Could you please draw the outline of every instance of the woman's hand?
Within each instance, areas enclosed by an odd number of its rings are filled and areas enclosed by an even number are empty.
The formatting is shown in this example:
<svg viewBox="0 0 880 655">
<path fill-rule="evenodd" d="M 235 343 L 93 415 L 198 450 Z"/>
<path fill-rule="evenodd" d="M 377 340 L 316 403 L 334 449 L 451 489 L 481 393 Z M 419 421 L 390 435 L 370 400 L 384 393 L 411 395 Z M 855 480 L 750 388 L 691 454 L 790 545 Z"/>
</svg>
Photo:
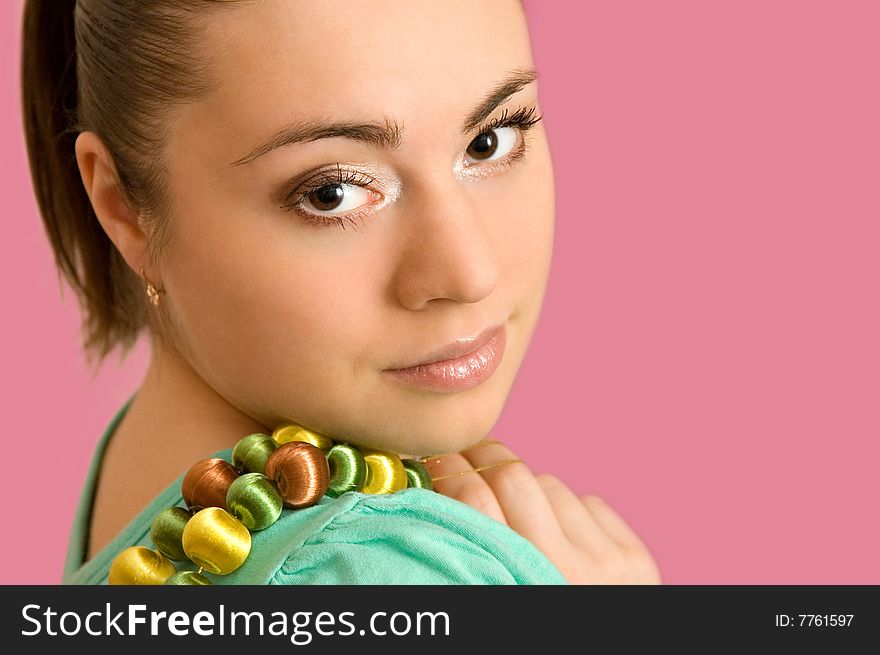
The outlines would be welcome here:
<svg viewBox="0 0 880 655">
<path fill-rule="evenodd" d="M 475 468 L 492 467 L 484 470 L 451 477 L 433 482 L 436 491 L 465 503 L 512 528 L 540 549 L 571 584 L 661 584 L 661 577 L 656 563 L 641 540 L 614 510 L 597 495 L 576 496 L 559 478 L 549 474 L 534 475 L 522 461 L 496 466 L 491 465 L 517 458 L 505 445 L 494 439 L 488 438 L 460 452 L 430 458 L 424 463 L 434 479 Z"/>
</svg>

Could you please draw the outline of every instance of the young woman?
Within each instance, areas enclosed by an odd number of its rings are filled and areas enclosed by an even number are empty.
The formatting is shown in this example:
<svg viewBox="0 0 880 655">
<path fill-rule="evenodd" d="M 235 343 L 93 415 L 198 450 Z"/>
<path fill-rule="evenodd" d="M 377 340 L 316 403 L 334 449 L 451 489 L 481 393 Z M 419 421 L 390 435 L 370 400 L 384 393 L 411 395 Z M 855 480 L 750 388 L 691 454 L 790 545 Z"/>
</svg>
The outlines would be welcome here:
<svg viewBox="0 0 880 655">
<path fill-rule="evenodd" d="M 87 325 L 86 351 L 99 361 L 116 346 L 128 350 L 144 328 L 151 335 L 152 357 L 144 382 L 108 426 L 95 455 L 76 521 L 64 579 L 73 583 L 105 583 L 121 553 L 141 553 L 132 567 L 159 565 L 158 582 L 168 579 L 167 561 L 154 549 L 153 519 L 166 507 L 190 508 L 186 520 L 200 507 L 181 491 L 181 478 L 193 463 L 211 457 L 226 458 L 240 438 L 292 423 L 368 454 L 423 462 L 433 483 L 380 493 L 365 486 L 286 511 L 268 528 L 253 531 L 247 558 L 233 570 L 205 578 L 213 583 L 658 583 L 658 568 L 640 538 L 597 496 L 578 497 L 552 474 L 536 475 L 505 444 L 487 437 L 502 410 L 538 320 L 552 254 L 554 211 L 553 174 L 523 8 L 516 0 L 453 1 L 163 0 L 28 0 L 25 16 L 23 86 L 28 146 L 36 194 L 58 265 L 82 300 Z M 186 560 L 173 563 L 178 571 L 198 568 Z"/>
</svg>

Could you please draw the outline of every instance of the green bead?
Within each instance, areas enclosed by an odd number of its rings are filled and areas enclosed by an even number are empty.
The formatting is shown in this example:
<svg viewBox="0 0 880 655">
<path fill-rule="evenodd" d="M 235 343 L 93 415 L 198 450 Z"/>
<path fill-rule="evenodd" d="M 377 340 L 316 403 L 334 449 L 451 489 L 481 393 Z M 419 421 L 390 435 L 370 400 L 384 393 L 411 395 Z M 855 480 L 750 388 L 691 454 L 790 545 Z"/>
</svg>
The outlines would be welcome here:
<svg viewBox="0 0 880 655">
<path fill-rule="evenodd" d="M 261 473 L 247 473 L 238 477 L 229 487 L 226 500 L 228 511 L 252 531 L 261 530 L 273 524 L 279 518 L 283 505 L 283 500 L 275 482 L 271 480 Z"/>
<path fill-rule="evenodd" d="M 190 512 L 180 507 L 171 507 L 163 510 L 156 516 L 151 526 L 150 536 L 157 550 L 171 560 L 182 561 L 187 559 L 182 544 L 183 531 L 191 516 Z"/>
<path fill-rule="evenodd" d="M 337 497 L 349 491 L 360 491 L 366 482 L 368 469 L 364 456 L 358 449 L 351 445 L 343 443 L 336 443 L 327 454 L 327 458 L 330 474 L 330 478 L 326 494 L 331 497 Z"/>
<path fill-rule="evenodd" d="M 234 446 L 232 454 L 232 462 L 235 467 L 246 472 L 264 473 L 267 460 L 277 447 L 275 440 L 269 435 L 261 433 L 254 433 L 243 438 Z"/>
<path fill-rule="evenodd" d="M 403 459 L 402 462 L 406 472 L 408 488 L 421 488 L 429 490 L 433 490 L 433 485 L 430 474 L 424 464 L 418 460 L 414 459 Z"/>
<path fill-rule="evenodd" d="M 205 576 L 193 571 L 180 571 L 170 576 L 164 583 L 166 585 L 188 585 L 193 586 L 212 585 L 213 583 Z"/>
</svg>

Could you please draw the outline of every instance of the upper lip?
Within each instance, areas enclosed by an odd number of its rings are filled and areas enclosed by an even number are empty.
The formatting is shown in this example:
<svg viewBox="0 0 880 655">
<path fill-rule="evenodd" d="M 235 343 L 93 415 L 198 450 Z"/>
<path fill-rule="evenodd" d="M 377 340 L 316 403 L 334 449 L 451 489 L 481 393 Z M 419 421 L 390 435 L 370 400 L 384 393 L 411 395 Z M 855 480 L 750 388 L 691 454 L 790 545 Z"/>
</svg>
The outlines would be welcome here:
<svg viewBox="0 0 880 655">
<path fill-rule="evenodd" d="M 398 367 L 385 370 L 395 370 L 414 367 L 461 357 L 475 351 L 489 341 L 499 329 L 503 328 L 503 323 L 490 326 L 474 336 L 463 337 L 445 345 L 433 351 L 422 358 L 417 362 Z"/>
</svg>

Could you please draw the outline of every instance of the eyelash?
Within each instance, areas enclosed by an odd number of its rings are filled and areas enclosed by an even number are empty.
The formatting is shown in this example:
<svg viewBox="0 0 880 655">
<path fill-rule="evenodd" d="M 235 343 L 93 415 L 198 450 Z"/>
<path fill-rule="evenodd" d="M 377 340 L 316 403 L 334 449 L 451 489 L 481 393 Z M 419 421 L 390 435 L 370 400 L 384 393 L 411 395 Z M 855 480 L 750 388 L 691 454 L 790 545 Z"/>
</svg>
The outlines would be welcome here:
<svg viewBox="0 0 880 655">
<path fill-rule="evenodd" d="M 373 209 L 369 208 L 342 215 L 322 215 L 300 209 L 308 196 L 322 187 L 343 184 L 360 186 L 368 188 L 377 183 L 374 178 L 358 171 L 344 171 L 338 163 L 335 170 L 319 171 L 301 183 L 286 198 L 297 197 L 293 202 L 282 205 L 281 209 L 288 212 L 296 212 L 302 215 L 304 223 L 319 227 L 335 225 L 345 230 L 347 225 L 355 226 Z M 533 106 L 520 108 L 509 116 L 507 109 L 499 116 L 480 127 L 474 138 L 488 132 L 505 127 L 518 127 L 523 136 L 517 149 L 503 159 L 491 164 L 492 169 L 515 165 L 517 161 L 522 160 L 528 148 L 529 141 L 526 137 L 527 131 L 542 119 L 543 115 L 535 116 L 537 109 Z"/>
</svg>

